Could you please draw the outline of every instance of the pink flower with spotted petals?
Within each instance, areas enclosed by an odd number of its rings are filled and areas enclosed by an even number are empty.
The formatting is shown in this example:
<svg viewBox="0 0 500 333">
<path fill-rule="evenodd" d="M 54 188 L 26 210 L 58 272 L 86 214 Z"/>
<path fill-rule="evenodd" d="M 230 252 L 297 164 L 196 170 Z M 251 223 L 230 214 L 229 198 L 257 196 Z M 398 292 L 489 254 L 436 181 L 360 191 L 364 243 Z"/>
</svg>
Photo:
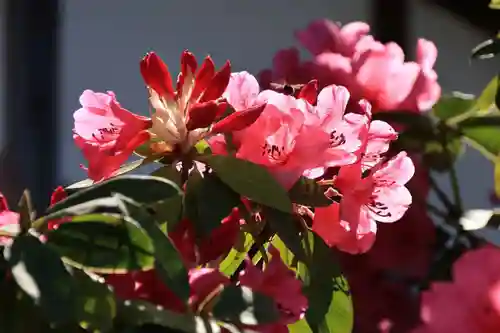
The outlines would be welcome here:
<svg viewBox="0 0 500 333">
<path fill-rule="evenodd" d="M 293 323 L 303 318 L 308 305 L 307 299 L 302 293 L 302 283 L 295 277 L 295 273 L 286 266 L 281 259 L 279 251 L 275 248 L 271 246 L 268 250 L 272 257 L 263 271 L 259 269 L 252 264 L 251 260 L 247 260 L 247 264 L 244 270 L 240 273 L 239 280 L 241 284 L 270 297 L 275 300 L 280 310 L 281 316 L 278 323 L 270 325 L 263 325 L 258 327 L 258 332 L 281 332 L 286 325 Z"/>
<path fill-rule="evenodd" d="M 151 126 L 151 119 L 136 115 L 121 107 L 113 92 L 97 93 L 90 90 L 85 90 L 80 97 L 81 108 L 74 113 L 74 142 L 82 151 L 89 164 L 87 170 L 89 178 L 95 181 L 99 181 L 109 177 L 125 162 L 132 153 L 134 149 L 147 140 L 149 136 L 146 130 Z"/>
<path fill-rule="evenodd" d="M 335 181 L 335 185 L 343 195 L 341 203 L 334 203 L 327 207 L 316 208 L 313 224 L 313 229 L 331 246 L 335 246 L 344 251 L 351 253 L 360 253 L 368 251 L 375 239 L 376 229 L 376 221 L 386 223 L 398 221 L 405 213 L 412 201 L 412 197 L 405 185 L 414 174 L 414 165 L 405 152 L 401 152 L 395 157 L 383 164 L 378 165 L 370 170 L 368 175 L 363 178 L 362 162 L 360 161 L 352 165 L 342 167 Z"/>
</svg>

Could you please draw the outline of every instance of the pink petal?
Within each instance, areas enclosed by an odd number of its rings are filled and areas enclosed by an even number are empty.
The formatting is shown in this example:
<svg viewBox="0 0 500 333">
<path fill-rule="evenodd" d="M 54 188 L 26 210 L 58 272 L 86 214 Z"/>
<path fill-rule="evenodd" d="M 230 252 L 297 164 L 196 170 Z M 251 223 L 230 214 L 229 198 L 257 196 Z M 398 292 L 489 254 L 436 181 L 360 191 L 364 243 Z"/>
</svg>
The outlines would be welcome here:
<svg viewBox="0 0 500 333">
<path fill-rule="evenodd" d="M 425 39 L 419 39 L 417 43 L 417 63 L 423 67 L 421 68 L 428 69 L 432 69 L 436 61 L 438 52 L 436 45 L 432 42 Z"/>
<path fill-rule="evenodd" d="M 244 72 L 232 73 L 229 83 L 223 96 L 236 110 L 241 110 L 246 109 L 254 105 L 256 101 L 258 95 L 260 91 L 260 88 L 257 80 L 254 76 L 247 72 L 243 71 Z"/>
</svg>

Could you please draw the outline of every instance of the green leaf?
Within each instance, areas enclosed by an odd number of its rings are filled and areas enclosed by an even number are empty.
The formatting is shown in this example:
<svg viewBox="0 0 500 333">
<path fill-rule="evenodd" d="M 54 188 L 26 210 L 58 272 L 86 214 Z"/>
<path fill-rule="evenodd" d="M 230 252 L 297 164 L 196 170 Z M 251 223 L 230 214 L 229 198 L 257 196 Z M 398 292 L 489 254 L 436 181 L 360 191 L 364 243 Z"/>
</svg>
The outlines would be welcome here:
<svg viewBox="0 0 500 333">
<path fill-rule="evenodd" d="M 179 170 L 174 166 L 176 165 L 166 165 L 157 169 L 151 173 L 151 176 L 164 178 L 169 180 L 181 187 L 181 174 Z"/>
<path fill-rule="evenodd" d="M 482 42 L 472 49 L 471 58 L 474 59 L 480 59 L 480 60 L 493 58 L 495 56 L 499 53 L 500 53 L 500 40 L 497 36 L 497 38 L 494 38 L 486 40 Z"/>
<path fill-rule="evenodd" d="M 80 270 L 74 270 L 73 275 L 79 291 L 78 306 L 79 310 L 78 315 L 78 320 L 81 327 L 87 331 L 92 332 L 109 332 L 113 326 L 113 321 L 116 315 L 117 307 L 113 292 L 109 288 L 106 284 L 96 281 Z"/>
<path fill-rule="evenodd" d="M 27 232 L 31 227 L 32 221 L 35 217 L 36 213 L 35 213 L 29 190 L 24 190 L 21 198 L 18 204 L 18 211 L 20 216 L 19 218 L 19 222 L 21 233 Z"/>
<path fill-rule="evenodd" d="M 270 227 L 286 245 L 287 248 L 291 250 L 298 260 L 307 263 L 308 259 L 306 254 L 302 245 L 301 229 L 299 224 L 300 222 L 295 220 L 293 215 L 289 214 L 267 207 L 263 207 L 263 215 L 267 223 L 269 223 Z"/>
<path fill-rule="evenodd" d="M 439 119 L 443 121 L 466 114 L 468 112 L 472 109 L 476 101 L 475 100 L 474 95 L 466 94 L 459 92 L 452 92 L 452 95 L 443 95 L 439 100 L 433 107 L 433 115 Z"/>
<path fill-rule="evenodd" d="M 167 310 L 147 302 L 138 300 L 134 301 L 128 300 L 120 304 L 118 314 L 120 322 L 133 326 L 148 324 L 154 324 L 188 333 L 222 333 L 222 330 L 214 320 L 206 319 L 187 313 L 179 313 Z"/>
<path fill-rule="evenodd" d="M 353 313 L 351 299 L 346 280 L 342 276 L 338 264 L 334 259 L 334 255 L 331 250 L 317 234 L 309 232 L 309 241 L 312 253 L 312 261 L 307 270 L 307 278 L 305 278 L 304 294 L 307 296 L 309 307 L 306 313 L 306 320 L 312 332 L 327 333 L 348 333 L 352 331 L 353 323 Z"/>
<path fill-rule="evenodd" d="M 491 0 L 490 5 L 489 3 L 489 8 L 494 9 L 500 9 L 500 0 Z"/>
<path fill-rule="evenodd" d="M 373 120 L 382 120 L 392 124 L 396 123 L 402 125 L 407 129 L 411 129 L 420 133 L 424 136 L 428 133 L 432 133 L 434 129 L 434 126 L 430 118 L 423 114 L 411 112 L 403 111 L 391 111 L 387 112 L 378 112 L 373 115 Z"/>
<path fill-rule="evenodd" d="M 160 225 L 165 226 L 165 230 L 169 232 L 173 230 L 180 221 L 182 217 L 183 201 L 184 197 L 180 195 L 176 195 L 167 199 L 156 202 L 148 206 L 149 209 L 152 213 Z"/>
<path fill-rule="evenodd" d="M 279 210 L 285 212 L 292 212 L 292 204 L 288 196 L 287 192 L 267 170 L 263 167 L 245 160 L 235 158 L 231 156 L 213 155 L 200 157 L 200 160 L 204 162 L 217 173 L 219 178 L 237 193 L 256 202 Z"/>
<path fill-rule="evenodd" d="M 495 105 L 497 93 L 500 87 L 499 82 L 499 77 L 495 76 L 488 84 L 484 89 L 478 98 L 475 107 L 478 111 L 478 115 L 484 115 L 493 113 L 499 111 L 498 107 Z"/>
<path fill-rule="evenodd" d="M 306 206 L 317 207 L 325 207 L 331 205 L 333 202 L 333 200 L 326 197 L 324 193 L 331 186 L 325 186 L 319 185 L 316 181 L 302 176 L 299 179 L 288 192 L 291 200 L 294 203 Z"/>
<path fill-rule="evenodd" d="M 273 299 L 260 293 L 251 290 L 250 288 L 243 286 L 228 285 L 223 290 L 219 296 L 217 301 L 213 309 L 213 316 L 222 321 L 245 325 L 255 325 L 270 324 L 275 322 L 279 319 L 280 315 L 276 305 Z"/>
<path fill-rule="evenodd" d="M 47 233 L 48 244 L 54 248 L 74 266 L 83 267 L 88 270 L 99 273 L 122 273 L 132 270 L 146 270 L 154 267 L 154 246 L 147 234 L 138 226 L 123 222 L 116 218 L 110 223 L 110 216 L 102 216 L 96 215 L 93 221 L 86 221 L 77 223 L 73 222 L 62 223 L 58 228 Z"/>
<path fill-rule="evenodd" d="M 48 214 L 69 207 L 94 199 L 102 197 L 109 197 L 113 193 L 119 193 L 132 199 L 146 204 L 165 199 L 174 195 L 181 193 L 180 188 L 173 182 L 163 178 L 144 175 L 127 175 L 113 178 L 95 185 L 81 190 L 71 195 L 67 198 L 50 207 L 47 211 Z"/>
<path fill-rule="evenodd" d="M 240 195 L 234 191 L 217 177 L 214 173 L 206 174 L 203 178 L 199 172 L 193 172 L 188 179 L 186 190 L 184 209 L 187 218 L 193 223 L 197 237 L 202 238 L 211 234 L 212 231 L 221 226 L 221 221 L 229 215 L 234 207 L 238 206 L 240 202 Z"/>
<path fill-rule="evenodd" d="M 151 139 L 141 145 L 134 150 L 134 154 L 144 158 L 152 157 L 155 156 L 156 152 L 152 149 L 151 150 L 151 145 L 163 141 L 162 139 L 158 138 L 151 138 Z"/>
<path fill-rule="evenodd" d="M 76 318 L 77 293 L 74 281 L 56 252 L 49 247 L 43 244 L 35 237 L 28 235 L 23 235 L 14 239 L 12 245 L 5 248 L 4 255 L 7 260 L 14 278 L 19 287 L 34 300 L 35 304 L 39 305 L 44 314 L 49 321 L 58 324 L 63 324 L 73 322 Z"/>
<path fill-rule="evenodd" d="M 154 247 L 155 266 L 164 283 L 178 296 L 186 302 L 189 297 L 190 290 L 187 271 L 184 265 L 180 255 L 167 236 L 163 233 L 154 219 L 146 210 L 137 203 L 127 198 L 123 198 L 125 204 L 130 212 L 123 218 L 132 225 L 137 226 L 141 226 L 147 233 L 151 239 Z"/>
<path fill-rule="evenodd" d="M 245 237 L 243 249 L 240 251 L 233 247 L 225 258 L 219 265 L 219 271 L 223 274 L 229 277 L 233 275 L 240 266 L 247 256 L 248 251 L 249 251 L 254 243 L 254 237 L 249 233 L 245 233 L 244 236 Z"/>
<path fill-rule="evenodd" d="M 478 116 L 469 118 L 459 123 L 458 125 L 467 142 L 474 148 L 478 149 L 482 153 L 489 159 L 494 162 L 496 161 L 497 157 L 500 153 L 500 116 Z"/>
</svg>

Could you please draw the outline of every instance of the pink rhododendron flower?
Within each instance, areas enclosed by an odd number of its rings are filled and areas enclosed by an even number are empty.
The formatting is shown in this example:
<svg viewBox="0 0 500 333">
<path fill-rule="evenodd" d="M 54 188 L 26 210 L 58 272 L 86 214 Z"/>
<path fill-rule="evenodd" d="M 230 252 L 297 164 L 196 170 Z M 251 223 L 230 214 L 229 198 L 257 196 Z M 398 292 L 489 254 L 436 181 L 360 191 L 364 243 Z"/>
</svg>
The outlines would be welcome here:
<svg viewBox="0 0 500 333">
<path fill-rule="evenodd" d="M 404 185 L 410 180 L 414 173 L 414 167 L 412 162 L 405 152 L 401 152 L 395 157 L 385 163 L 370 169 L 368 176 L 363 176 L 361 161 L 341 168 L 335 180 L 335 185 L 343 195 L 341 203 L 334 203 L 329 206 L 316 209 L 312 228 L 331 246 L 335 246 L 344 251 L 351 253 L 360 253 L 368 251 L 373 244 L 377 228 L 376 221 L 385 223 L 398 221 L 405 213 L 412 201 L 411 194 Z"/>
<path fill-rule="evenodd" d="M 346 86 L 352 94 L 354 101 L 361 99 L 366 99 L 373 105 L 374 111 L 385 110 L 425 111 L 430 109 L 440 97 L 441 89 L 437 81 L 437 75 L 433 68 L 437 55 L 437 49 L 433 43 L 424 39 L 419 39 L 417 43 L 417 58 L 415 62 L 405 62 L 403 51 L 397 44 L 393 43 L 382 44 L 369 35 L 369 26 L 361 22 L 354 22 L 341 27 L 337 24 L 323 19 L 314 21 L 304 30 L 296 32 L 296 37 L 313 55 L 312 61 L 300 62 L 297 52 L 295 57 L 275 57 L 273 72 L 264 71 L 261 77 L 264 82 L 271 80 L 278 81 L 293 78 L 294 83 L 305 83 L 312 78 L 317 78 L 321 87 L 333 84 Z M 284 52 L 292 53 L 293 51 L 279 51 L 278 55 Z"/>
<path fill-rule="evenodd" d="M 227 100 L 238 108 L 242 108 L 257 105 L 263 102 L 267 103 L 260 117 L 250 126 L 244 130 L 233 133 L 233 142 L 237 149 L 236 156 L 267 167 L 285 187 L 291 187 L 300 176 L 305 173 L 310 176 L 322 175 L 324 168 L 349 164 L 356 160 L 355 152 L 360 148 L 359 132 L 362 127 L 362 117 L 354 114 L 344 116 L 345 108 L 350 95 L 344 87 L 332 86 L 324 88 L 317 97 L 318 102 L 316 106 L 311 105 L 306 99 L 315 99 L 315 93 L 306 89 L 302 98 L 296 98 L 270 90 L 266 90 L 259 93 L 259 86 L 254 77 L 247 73 L 238 73 L 233 79 L 225 93 Z M 225 153 L 224 137 L 215 137 L 210 140 L 213 153 Z M 310 87 L 314 87 L 316 83 L 312 81 Z"/>
<path fill-rule="evenodd" d="M 230 215 L 221 221 L 221 225 L 212 231 L 210 235 L 199 239 L 196 234 L 193 224 L 189 220 L 185 219 L 181 220 L 174 230 L 169 232 L 169 236 L 172 241 L 182 256 L 187 266 L 198 265 L 202 265 L 218 258 L 229 251 L 235 245 L 240 229 L 240 216 L 238 208 L 234 208 Z"/>
<path fill-rule="evenodd" d="M 113 93 L 97 93 L 90 90 L 85 90 L 80 97 L 81 108 L 74 113 L 74 141 L 81 150 L 88 162 L 87 170 L 89 178 L 95 181 L 99 181 L 109 177 L 126 161 L 136 147 L 145 142 L 149 137 L 147 130 L 151 125 L 151 121 L 147 118 L 136 115 L 121 107 Z"/>
<path fill-rule="evenodd" d="M 430 290 L 423 293 L 421 314 L 424 326 L 414 331 L 419 333 L 462 332 L 492 333 L 500 331 L 500 249 L 492 246 L 487 246 L 464 253 L 453 265 L 453 282 L 437 282 L 433 283 Z"/>
<path fill-rule="evenodd" d="M 276 324 L 259 326 L 258 331 L 263 333 L 282 332 L 289 332 L 285 325 L 293 323 L 303 318 L 308 305 L 307 299 L 302 293 L 302 283 L 295 277 L 295 273 L 286 266 L 281 259 L 279 251 L 275 247 L 270 247 L 269 252 L 272 257 L 263 272 L 256 267 L 247 259 L 247 264 L 244 270 L 240 273 L 239 280 L 241 285 L 249 287 L 254 290 L 273 298 L 278 305 L 281 315 L 280 321 Z"/>
<path fill-rule="evenodd" d="M 10 234 L 15 235 L 19 232 L 19 221 L 20 217 L 19 213 L 11 211 L 8 206 L 6 198 L 0 192 L 0 230 L 7 232 Z M 4 246 L 10 244 L 13 238 L 0 236 L 0 245 Z"/>
<path fill-rule="evenodd" d="M 263 107 L 250 110 L 243 110 L 243 114 L 233 115 L 221 119 L 227 108 L 227 103 L 222 96 L 229 82 L 231 73 L 229 61 L 216 73 L 214 64 L 210 57 L 206 57 L 199 70 L 195 56 L 186 50 L 181 56 L 181 72 L 178 77 L 176 91 L 172 85 L 172 79 L 165 63 L 153 52 L 147 54 L 141 62 L 141 73 L 146 84 L 149 88 L 150 102 L 155 111 L 152 116 L 152 124 L 151 132 L 154 138 L 162 140 L 161 144 L 155 143 L 156 150 L 171 151 L 178 150 L 185 153 L 197 142 L 210 133 L 215 134 L 241 129 L 251 124 L 262 111 Z"/>
</svg>

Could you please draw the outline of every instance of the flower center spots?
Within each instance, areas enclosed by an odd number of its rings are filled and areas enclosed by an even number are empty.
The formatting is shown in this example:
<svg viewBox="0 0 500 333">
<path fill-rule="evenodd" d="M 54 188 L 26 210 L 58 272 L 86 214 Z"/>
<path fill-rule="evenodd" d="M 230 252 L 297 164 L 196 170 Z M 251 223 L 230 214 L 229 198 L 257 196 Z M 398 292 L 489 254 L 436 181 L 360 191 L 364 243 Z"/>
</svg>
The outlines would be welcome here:
<svg viewBox="0 0 500 333">
<path fill-rule="evenodd" d="M 387 205 L 384 204 L 373 199 L 371 199 L 371 201 L 367 206 L 369 209 L 377 215 L 383 217 L 391 217 L 392 215 L 388 210 L 388 209 Z"/>
<path fill-rule="evenodd" d="M 338 130 L 333 130 L 330 134 L 330 147 L 336 147 L 342 145 L 346 143 L 346 139 L 344 134 L 337 131 Z"/>
<path fill-rule="evenodd" d="M 265 143 L 262 147 L 262 156 L 268 155 L 267 156 L 272 160 L 277 161 L 281 161 L 285 155 L 285 147 L 276 145 L 275 144 L 271 145 L 267 143 Z"/>
<path fill-rule="evenodd" d="M 108 136 L 112 136 L 117 135 L 120 133 L 120 129 L 115 125 L 113 123 L 109 123 L 109 127 L 99 128 L 96 132 L 98 133 L 93 133 L 92 136 L 97 140 L 103 140 L 103 141 L 112 139 Z"/>
</svg>

